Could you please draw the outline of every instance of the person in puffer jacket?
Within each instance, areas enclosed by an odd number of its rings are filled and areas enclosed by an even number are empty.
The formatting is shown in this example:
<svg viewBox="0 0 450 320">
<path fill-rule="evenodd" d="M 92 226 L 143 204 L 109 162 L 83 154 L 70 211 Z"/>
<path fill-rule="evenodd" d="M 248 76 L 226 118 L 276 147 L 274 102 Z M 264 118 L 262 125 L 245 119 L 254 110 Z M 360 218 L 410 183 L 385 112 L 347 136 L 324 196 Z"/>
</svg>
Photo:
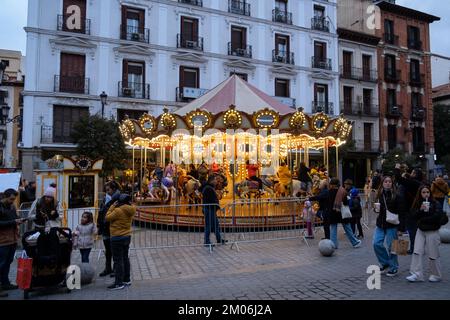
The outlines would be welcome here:
<svg viewBox="0 0 450 320">
<path fill-rule="evenodd" d="M 440 237 L 439 232 L 440 227 L 448 222 L 447 216 L 442 212 L 440 204 L 434 199 L 428 186 L 421 186 L 419 189 L 412 207 L 411 213 L 417 220 L 417 224 L 418 230 L 416 234 L 414 251 L 411 264 L 410 271 L 411 275 L 406 278 L 410 282 L 424 281 L 423 266 L 423 257 L 426 251 L 428 255 L 431 274 L 429 278 L 429 282 L 440 282 L 442 278 L 440 267 L 439 254 Z"/>
<path fill-rule="evenodd" d="M 75 238 L 74 243 L 74 249 L 79 249 L 82 259 L 82 263 L 89 263 L 89 256 L 92 249 L 95 241 L 95 237 L 97 233 L 97 229 L 93 221 L 93 213 L 87 211 L 82 214 L 81 223 L 76 228 L 74 234 Z"/>
</svg>

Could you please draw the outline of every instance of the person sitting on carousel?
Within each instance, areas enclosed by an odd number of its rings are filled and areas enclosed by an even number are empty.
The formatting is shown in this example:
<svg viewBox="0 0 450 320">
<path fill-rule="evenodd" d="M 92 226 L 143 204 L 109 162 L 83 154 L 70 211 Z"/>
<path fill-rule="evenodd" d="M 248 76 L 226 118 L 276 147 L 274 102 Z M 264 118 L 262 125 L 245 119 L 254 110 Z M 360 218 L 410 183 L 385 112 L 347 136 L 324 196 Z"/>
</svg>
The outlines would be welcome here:
<svg viewBox="0 0 450 320">
<path fill-rule="evenodd" d="M 164 177 L 170 177 L 170 178 L 174 176 L 175 174 L 176 169 L 174 163 L 173 165 L 173 161 L 170 161 L 170 162 L 166 167 L 164 171 Z"/>
<path fill-rule="evenodd" d="M 256 181 L 258 182 L 258 186 L 260 193 L 264 193 L 263 184 L 262 180 L 258 177 L 257 176 L 258 171 L 260 167 L 259 164 L 250 164 L 250 162 L 248 159 L 246 162 L 246 167 L 248 175 L 247 179 L 252 181 Z"/>
<path fill-rule="evenodd" d="M 150 198 L 155 199 L 159 198 L 158 197 L 156 193 L 157 189 L 161 187 L 160 182 L 157 177 L 155 173 L 149 183 L 148 188 L 149 189 L 148 193 L 150 197 Z"/>
<path fill-rule="evenodd" d="M 278 167 L 277 175 L 280 186 L 281 184 L 281 189 L 279 193 L 289 193 L 290 187 L 292 180 L 292 174 L 285 162 L 282 162 L 279 168 Z"/>
</svg>

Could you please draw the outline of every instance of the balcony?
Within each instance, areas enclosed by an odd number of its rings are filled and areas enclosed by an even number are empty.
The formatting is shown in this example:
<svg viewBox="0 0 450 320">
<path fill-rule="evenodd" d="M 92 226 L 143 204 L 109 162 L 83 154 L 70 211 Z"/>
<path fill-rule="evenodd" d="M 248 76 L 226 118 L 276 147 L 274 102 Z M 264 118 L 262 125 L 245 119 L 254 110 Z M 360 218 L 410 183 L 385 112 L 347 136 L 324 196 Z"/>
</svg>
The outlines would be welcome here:
<svg viewBox="0 0 450 320">
<path fill-rule="evenodd" d="M 293 108 L 297 107 L 296 106 L 296 100 L 295 98 L 285 97 L 277 96 L 273 96 L 273 98 L 281 103 Z"/>
<path fill-rule="evenodd" d="M 272 11 L 272 21 L 287 24 L 292 25 L 292 13 L 285 11 L 280 10 L 277 8 L 273 10 Z"/>
<path fill-rule="evenodd" d="M 316 30 L 327 32 L 330 32 L 330 28 L 329 25 L 330 25 L 329 21 L 327 21 L 325 17 L 313 17 L 311 20 L 311 29 Z"/>
<path fill-rule="evenodd" d="M 333 103 L 329 102 L 312 101 L 312 113 L 318 113 L 322 112 L 329 115 L 334 115 L 334 110 Z"/>
<path fill-rule="evenodd" d="M 243 57 L 248 58 L 252 58 L 252 46 L 250 45 L 245 46 L 241 47 L 234 46 L 230 41 L 228 44 L 228 55 L 233 56 Z"/>
<path fill-rule="evenodd" d="M 140 42 L 145 43 L 149 43 L 149 29 L 145 28 L 141 28 L 133 26 L 127 26 L 121 25 L 121 39 L 124 40 Z"/>
<path fill-rule="evenodd" d="M 86 35 L 90 35 L 91 20 L 89 19 L 81 19 L 81 25 L 79 26 L 73 26 L 67 23 L 68 19 L 72 19 L 71 16 L 67 15 L 58 15 L 57 18 L 57 31 L 61 31 L 86 34 Z"/>
<path fill-rule="evenodd" d="M 399 36 L 387 33 L 385 33 L 383 37 L 385 43 L 388 44 L 396 46 L 399 46 Z"/>
<path fill-rule="evenodd" d="M 179 102 L 188 102 L 190 101 L 198 98 L 205 94 L 208 90 L 208 89 L 195 88 L 191 87 L 177 87 L 176 90 L 176 101 Z"/>
<path fill-rule="evenodd" d="M 388 105 L 387 107 L 386 114 L 386 118 L 390 118 L 397 119 L 401 117 L 402 115 L 402 106 L 398 105 Z"/>
<path fill-rule="evenodd" d="M 77 76 L 66 76 L 54 75 L 54 92 L 62 92 L 71 93 L 84 94 L 89 95 L 89 87 L 90 79 L 88 78 Z"/>
<path fill-rule="evenodd" d="M 119 82 L 118 85 L 118 96 L 121 97 L 127 98 L 142 99 L 150 99 L 150 85 L 148 84 L 132 82 Z"/>
<path fill-rule="evenodd" d="M 203 51 L 203 38 L 201 37 L 196 37 L 192 38 L 184 37 L 180 34 L 177 34 L 177 48 L 184 48 L 199 51 Z"/>
<path fill-rule="evenodd" d="M 198 6 L 202 7 L 203 5 L 203 4 L 202 0 L 178 0 L 179 3 L 189 4 L 191 5 Z"/>
<path fill-rule="evenodd" d="M 74 144 L 74 141 L 70 135 L 70 131 L 68 135 L 57 135 L 53 128 L 53 126 L 42 125 L 41 128 L 41 132 L 40 143 L 43 144 L 54 144 L 58 143 L 65 144 Z"/>
<path fill-rule="evenodd" d="M 422 107 L 414 107 L 412 108 L 411 119 L 413 121 L 424 121 L 426 118 L 426 109 Z"/>
<path fill-rule="evenodd" d="M 421 51 L 423 51 L 423 45 L 422 41 L 414 40 L 412 40 L 408 39 L 408 48 L 411 49 Z"/>
<path fill-rule="evenodd" d="M 345 115 L 352 116 L 356 116 L 363 117 L 361 116 L 370 117 L 378 117 L 379 115 L 379 110 L 378 105 L 370 103 L 356 103 L 344 102 L 340 102 L 340 112 L 344 114 Z"/>
<path fill-rule="evenodd" d="M 354 139 L 355 145 L 355 151 L 358 152 L 378 153 L 379 151 L 379 141 L 367 140 L 360 139 L 356 139 L 355 141 Z"/>
<path fill-rule="evenodd" d="M 272 51 L 272 61 L 275 62 L 281 63 L 294 65 L 295 63 L 294 58 L 294 54 L 293 52 L 279 51 L 275 49 L 273 50 Z"/>
<path fill-rule="evenodd" d="M 228 7 L 228 11 L 231 13 L 242 15 L 249 16 L 251 15 L 250 10 L 250 4 L 245 2 L 246 1 L 229 0 Z"/>
<path fill-rule="evenodd" d="M 423 87 L 425 84 L 425 74 L 415 74 L 417 75 L 410 74 L 410 80 L 409 82 L 410 86 L 417 87 Z"/>
<path fill-rule="evenodd" d="M 401 70 L 392 70 L 390 71 L 386 69 L 384 77 L 386 82 L 388 82 L 395 83 L 400 81 L 401 79 Z"/>
<path fill-rule="evenodd" d="M 312 60 L 312 68 L 316 68 L 328 70 L 332 70 L 332 68 L 331 59 L 329 59 L 325 58 L 325 59 L 313 56 L 311 60 Z"/>
<path fill-rule="evenodd" d="M 376 70 L 373 70 L 361 68 L 357 68 L 344 66 L 340 66 L 340 74 L 341 78 L 345 79 L 349 79 L 353 80 L 371 82 L 377 82 L 378 78 L 377 79 L 378 75 Z"/>
</svg>

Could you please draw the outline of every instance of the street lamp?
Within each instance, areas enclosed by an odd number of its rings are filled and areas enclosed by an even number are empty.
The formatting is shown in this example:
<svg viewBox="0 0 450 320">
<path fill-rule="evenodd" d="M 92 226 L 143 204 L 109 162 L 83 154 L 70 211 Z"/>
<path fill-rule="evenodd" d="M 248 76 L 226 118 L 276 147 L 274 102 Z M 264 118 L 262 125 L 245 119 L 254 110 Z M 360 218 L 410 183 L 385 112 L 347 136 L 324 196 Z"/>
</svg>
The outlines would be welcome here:
<svg viewBox="0 0 450 320">
<path fill-rule="evenodd" d="M 2 61 L 0 61 L 0 85 L 2 84 L 3 76 L 4 76 L 4 72 L 6 68 L 7 67 L 6 62 Z"/>
<path fill-rule="evenodd" d="M 107 98 L 108 96 L 104 91 L 100 94 L 100 98 L 102 106 L 102 118 L 104 118 L 104 106 L 105 106 L 107 102 Z"/>
</svg>

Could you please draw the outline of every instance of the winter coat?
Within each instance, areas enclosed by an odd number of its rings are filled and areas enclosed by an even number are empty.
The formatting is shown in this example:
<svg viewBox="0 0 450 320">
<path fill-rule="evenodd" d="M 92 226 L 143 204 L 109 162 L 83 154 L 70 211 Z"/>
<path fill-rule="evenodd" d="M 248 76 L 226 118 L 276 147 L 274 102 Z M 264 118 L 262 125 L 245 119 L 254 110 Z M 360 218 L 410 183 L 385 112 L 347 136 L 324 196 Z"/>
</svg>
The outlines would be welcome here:
<svg viewBox="0 0 450 320">
<path fill-rule="evenodd" d="M 113 203 L 110 207 L 106 215 L 106 221 L 110 223 L 110 237 L 118 237 L 131 236 L 132 230 L 132 222 L 134 217 L 136 213 L 136 209 L 133 205 L 124 204 L 116 207 Z"/>
<path fill-rule="evenodd" d="M 340 223 L 344 224 L 351 223 L 351 218 L 343 219 L 342 220 L 342 216 L 341 212 L 333 209 L 335 200 L 336 200 L 336 196 L 338 191 L 338 189 L 331 189 L 329 192 L 328 202 L 328 206 L 330 214 L 330 224 L 336 224 Z M 344 205 L 348 205 L 348 200 L 346 196 L 344 196 L 342 202 Z"/>
<path fill-rule="evenodd" d="M 75 242 L 74 246 L 79 249 L 85 249 L 92 248 L 94 244 L 94 239 L 97 232 L 97 229 L 94 223 L 90 223 L 86 225 L 81 224 L 77 226 L 75 232 L 76 230 L 77 234 L 75 237 Z"/>
<path fill-rule="evenodd" d="M 280 183 L 285 186 L 291 183 L 292 181 L 292 175 L 288 167 L 286 166 L 280 166 L 277 173 L 278 178 Z"/>
<path fill-rule="evenodd" d="M 418 190 L 422 184 L 422 182 L 418 180 L 410 178 L 405 178 L 401 176 L 401 173 L 400 169 L 394 169 L 395 179 L 396 182 L 404 187 L 405 195 L 404 193 L 404 198 L 410 207 L 406 208 L 407 209 L 411 208 L 413 204 Z"/>
<path fill-rule="evenodd" d="M 349 205 L 352 216 L 353 217 L 362 217 L 362 212 L 361 199 L 360 197 L 357 189 L 353 188 L 350 192 L 350 196 Z"/>
<path fill-rule="evenodd" d="M 111 196 L 111 200 L 110 201 L 106 203 L 106 197 L 104 200 L 99 210 L 97 221 L 98 234 L 103 236 L 105 237 L 109 237 L 110 235 L 110 228 L 109 224 L 106 220 L 106 215 L 111 205 L 113 204 L 119 199 L 120 195 L 120 191 L 116 189 L 116 192 Z"/>
<path fill-rule="evenodd" d="M 328 217 L 329 215 L 330 208 L 328 204 L 329 198 L 329 192 L 328 188 L 325 188 L 320 191 L 319 195 L 312 197 L 309 198 L 310 201 L 318 201 L 319 203 L 319 207 L 320 207 L 319 211 L 322 211 L 323 214 Z"/>
<path fill-rule="evenodd" d="M 19 237 L 18 232 L 18 228 L 17 224 L 15 220 L 19 218 L 17 215 L 15 205 L 8 206 L 2 201 L 0 201 L 0 246 L 5 246 L 9 245 L 16 244 Z"/>
<path fill-rule="evenodd" d="M 58 217 L 59 219 L 59 214 L 57 210 L 56 202 L 54 201 L 47 203 L 45 201 L 45 195 L 38 200 L 36 207 L 36 211 L 35 224 L 39 226 L 45 226 L 47 221 L 51 220 L 53 221 L 57 220 Z"/>
<path fill-rule="evenodd" d="M 442 224 L 442 219 L 445 218 L 445 214 L 442 212 L 441 207 L 436 201 L 430 201 L 430 208 L 428 212 L 418 209 L 411 209 L 411 214 L 417 221 L 417 227 L 422 231 L 436 231 L 440 229 Z"/>
<path fill-rule="evenodd" d="M 203 200 L 203 204 L 206 205 L 212 205 L 204 208 L 213 208 L 216 210 L 215 211 L 220 209 L 220 206 L 216 191 L 215 190 L 214 186 L 210 184 L 205 184 L 202 189 Z"/>
<path fill-rule="evenodd" d="M 448 194 L 449 190 L 448 184 L 442 179 L 444 178 L 436 178 L 436 180 L 432 183 L 431 187 L 431 191 L 433 198 L 438 199 L 443 199 Z"/>
<path fill-rule="evenodd" d="M 393 199 L 391 191 L 383 191 L 380 199 L 376 199 L 381 204 L 380 209 L 380 213 L 379 213 L 376 221 L 376 225 L 378 228 L 385 229 L 397 228 L 401 231 L 405 231 L 404 218 L 406 214 L 406 209 L 404 205 L 404 200 L 402 196 L 397 194 L 395 198 Z M 399 215 L 400 224 L 396 225 L 386 222 L 386 208 L 385 201 L 388 209 L 391 213 Z M 386 198 L 384 202 L 383 195 Z"/>
<path fill-rule="evenodd" d="M 312 182 L 312 180 L 308 173 L 310 172 L 310 169 L 305 166 L 306 167 L 300 167 L 298 174 L 298 177 L 301 182 L 306 182 L 304 183 L 311 182 Z"/>
</svg>

